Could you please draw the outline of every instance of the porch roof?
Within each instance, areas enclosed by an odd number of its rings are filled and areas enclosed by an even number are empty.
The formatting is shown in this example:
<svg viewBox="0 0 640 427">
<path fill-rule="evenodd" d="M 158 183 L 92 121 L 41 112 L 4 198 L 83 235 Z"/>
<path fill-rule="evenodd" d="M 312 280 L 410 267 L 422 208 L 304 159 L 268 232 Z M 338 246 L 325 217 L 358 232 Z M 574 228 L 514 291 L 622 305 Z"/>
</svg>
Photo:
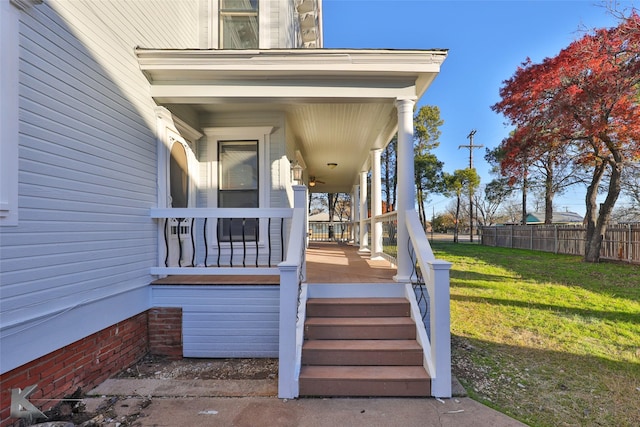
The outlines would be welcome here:
<svg viewBox="0 0 640 427">
<path fill-rule="evenodd" d="M 309 190 L 319 192 L 350 192 L 358 180 L 359 171 L 368 170 L 369 154 L 372 149 L 384 148 L 396 132 L 397 126 L 396 99 L 420 98 L 436 77 L 447 54 L 445 49 L 417 50 L 292 49 L 250 50 L 226 50 L 196 49 L 182 50 L 137 48 L 135 52 L 141 68 L 151 84 L 151 93 L 156 102 L 169 108 L 174 105 L 189 105 L 195 113 L 217 113 L 281 111 L 286 115 L 292 138 L 307 167 L 306 176 L 316 176 L 318 185 Z M 338 167 L 331 169 L 326 166 L 330 163 L 337 163 Z"/>
</svg>

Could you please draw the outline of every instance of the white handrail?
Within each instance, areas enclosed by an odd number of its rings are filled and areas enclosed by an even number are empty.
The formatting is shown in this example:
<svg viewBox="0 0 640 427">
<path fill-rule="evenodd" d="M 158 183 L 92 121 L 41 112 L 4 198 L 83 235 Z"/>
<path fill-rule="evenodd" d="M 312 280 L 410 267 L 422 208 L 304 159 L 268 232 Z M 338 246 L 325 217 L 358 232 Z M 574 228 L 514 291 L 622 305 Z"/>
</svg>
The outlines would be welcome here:
<svg viewBox="0 0 640 427">
<path fill-rule="evenodd" d="M 415 253 L 417 263 L 421 271 L 429 297 L 430 355 L 435 371 L 431 373 L 432 377 L 432 395 L 438 397 L 451 397 L 451 359 L 450 310 L 450 294 L 449 271 L 452 263 L 436 259 L 415 210 L 408 210 L 406 214 L 406 224 L 413 249 Z"/>
<path fill-rule="evenodd" d="M 150 211 L 150 217 L 155 219 L 162 218 L 267 218 L 271 217 L 286 218 L 292 217 L 293 213 L 291 208 L 152 208 Z"/>
</svg>

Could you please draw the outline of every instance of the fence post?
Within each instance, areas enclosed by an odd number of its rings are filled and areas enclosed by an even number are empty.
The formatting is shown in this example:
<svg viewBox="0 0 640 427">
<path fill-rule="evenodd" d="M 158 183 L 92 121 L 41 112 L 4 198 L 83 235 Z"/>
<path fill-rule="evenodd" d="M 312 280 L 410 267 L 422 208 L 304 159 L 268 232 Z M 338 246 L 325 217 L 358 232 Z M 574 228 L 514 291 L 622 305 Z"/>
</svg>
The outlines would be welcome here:
<svg viewBox="0 0 640 427">
<path fill-rule="evenodd" d="M 629 264 L 630 262 L 631 264 L 633 260 L 632 257 L 632 248 L 633 250 L 632 241 L 632 236 L 633 238 L 632 229 L 632 225 L 630 224 L 628 224 L 629 231 L 628 232 L 628 254 L 627 256 Z"/>
<path fill-rule="evenodd" d="M 534 230 L 534 226 L 531 226 L 530 233 L 530 250 L 533 250 L 533 246 Z"/>
<path fill-rule="evenodd" d="M 514 246 L 514 241 L 513 243 L 514 237 L 514 225 L 511 225 L 510 228 L 510 247 L 513 248 Z"/>
</svg>

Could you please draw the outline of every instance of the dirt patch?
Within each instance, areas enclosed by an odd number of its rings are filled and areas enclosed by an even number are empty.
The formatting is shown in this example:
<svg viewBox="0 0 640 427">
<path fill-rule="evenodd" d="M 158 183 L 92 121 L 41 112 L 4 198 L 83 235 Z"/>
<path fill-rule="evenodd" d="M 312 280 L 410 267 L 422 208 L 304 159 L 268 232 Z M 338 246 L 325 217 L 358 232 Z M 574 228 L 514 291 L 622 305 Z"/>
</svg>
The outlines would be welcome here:
<svg viewBox="0 0 640 427">
<path fill-rule="evenodd" d="M 277 379 L 278 369 L 278 359 L 185 359 L 174 361 L 161 357 L 147 355 L 134 365 L 114 377 L 124 379 L 205 380 L 260 380 Z M 95 410 L 88 410 L 83 400 L 84 394 L 81 389 L 77 389 L 72 395 L 67 396 L 55 407 L 45 413 L 47 419 L 38 421 L 44 426 L 69 427 L 73 426 L 88 427 L 132 427 L 141 425 L 139 418 L 144 417 L 144 409 L 153 403 L 150 397 L 136 396 L 135 400 L 125 396 L 114 396 L 104 400 Z M 124 407 L 126 414 L 122 415 Z"/>
<path fill-rule="evenodd" d="M 149 355 L 131 367 L 119 374 L 116 378 L 165 379 L 191 380 L 195 379 L 218 380 L 251 380 L 276 379 L 278 371 L 278 360 L 265 358 L 253 359 L 185 359 L 174 361 L 169 361 L 164 358 Z"/>
</svg>

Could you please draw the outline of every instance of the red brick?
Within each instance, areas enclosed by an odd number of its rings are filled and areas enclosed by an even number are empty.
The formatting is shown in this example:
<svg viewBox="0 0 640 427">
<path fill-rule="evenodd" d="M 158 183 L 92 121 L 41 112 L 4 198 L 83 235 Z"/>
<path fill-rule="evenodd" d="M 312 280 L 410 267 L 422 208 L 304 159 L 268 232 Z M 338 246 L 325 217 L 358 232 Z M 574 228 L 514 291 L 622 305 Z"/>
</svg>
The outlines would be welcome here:
<svg viewBox="0 0 640 427">
<path fill-rule="evenodd" d="M 42 399 L 58 399 L 73 392 L 78 386 L 86 390 L 92 388 L 112 375 L 130 366 L 140 359 L 148 352 L 150 340 L 148 328 L 150 313 L 145 312 L 77 341 L 62 349 L 57 350 L 0 376 L 1 400 L 10 399 L 10 388 L 23 387 L 38 383 L 38 390 L 33 394 Z M 166 347 L 165 352 L 180 355 L 175 357 L 182 357 L 181 334 L 179 326 L 171 341 L 176 348 Z M 10 426 L 15 420 L 8 419 L 8 406 L 2 405 L 0 416 L 0 427 Z M 174 313 L 171 323 L 176 326 L 181 324 L 181 309 L 170 308 Z M 167 324 L 168 320 L 161 320 L 158 325 Z"/>
</svg>

